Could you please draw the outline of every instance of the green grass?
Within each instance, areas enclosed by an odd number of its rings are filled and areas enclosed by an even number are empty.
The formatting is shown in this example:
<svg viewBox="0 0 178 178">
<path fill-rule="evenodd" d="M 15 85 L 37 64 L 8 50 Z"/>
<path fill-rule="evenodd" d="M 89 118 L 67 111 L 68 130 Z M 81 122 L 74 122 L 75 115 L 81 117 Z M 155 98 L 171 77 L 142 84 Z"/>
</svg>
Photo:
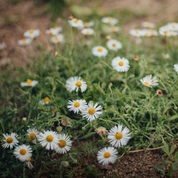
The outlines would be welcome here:
<svg viewBox="0 0 178 178">
<path fill-rule="evenodd" d="M 81 35 L 79 31 L 75 30 L 68 26 L 66 22 L 63 28 L 63 32 L 65 37 L 65 44 L 60 44 L 54 46 L 59 55 L 55 56 L 44 49 L 40 47 L 41 56 L 37 58 L 32 59 L 33 64 L 28 64 L 26 68 L 14 67 L 13 65 L 1 67 L 0 82 L 0 97 L 2 102 L 0 113 L 0 137 L 2 142 L 2 134 L 14 132 L 18 134 L 20 144 L 27 144 L 32 146 L 33 150 L 32 160 L 35 165 L 34 171 L 30 171 L 24 164 L 15 158 L 13 154 L 13 150 L 0 148 L 2 155 L 0 158 L 0 177 L 5 177 L 9 176 L 18 177 L 39 176 L 45 174 L 48 166 L 53 169 L 50 170 L 51 176 L 58 175 L 60 162 L 67 160 L 72 166 L 81 155 L 97 153 L 100 146 L 104 147 L 110 145 L 106 136 L 101 137 L 96 134 L 96 128 L 102 126 L 109 130 L 114 126 L 118 124 L 128 127 L 131 133 L 131 138 L 126 146 L 118 148 L 119 156 L 126 152 L 143 148 L 154 147 L 161 146 L 163 141 L 170 142 L 175 141 L 177 137 L 178 126 L 177 121 L 178 89 L 177 73 L 173 70 L 173 65 L 177 63 L 178 59 L 176 50 L 177 46 L 174 42 L 175 39 L 169 39 L 169 45 L 167 50 L 165 45 L 161 43 L 163 37 L 152 37 L 143 39 L 143 43 L 139 45 L 134 43 L 134 38 L 126 34 L 121 30 L 119 34 L 115 33 L 110 34 L 113 39 L 117 39 L 123 44 L 123 48 L 116 52 L 108 50 L 107 56 L 100 58 L 93 56 L 91 52 L 93 47 L 99 45 L 106 46 L 105 36 L 109 35 L 102 32 L 102 24 L 99 20 L 95 19 L 95 27 L 94 25 L 95 36 L 90 38 L 93 42 L 90 46 L 86 45 L 86 38 Z M 41 147 L 39 143 L 35 145 L 30 142 L 26 135 L 26 131 L 28 126 L 37 128 L 39 131 L 46 130 L 55 130 L 60 124 L 62 131 L 57 133 L 66 133 L 72 140 L 80 145 L 82 141 L 90 145 L 83 145 L 79 147 L 73 146 L 70 153 L 58 156 L 58 162 L 53 162 L 51 157 L 56 152 L 52 151 L 48 151 Z M 77 99 L 83 99 L 89 102 L 99 103 L 103 108 L 103 114 L 96 121 L 89 122 L 79 114 L 75 114 L 67 110 L 68 100 L 74 100 Z M 83 80 L 87 83 L 87 90 L 84 92 L 74 92 L 68 93 L 65 86 L 66 80 L 74 76 L 81 76 Z M 130 67 L 127 73 L 119 73 L 111 67 L 111 63 L 112 59 L 118 56 L 128 58 Z M 141 84 L 140 79 L 151 74 L 157 77 L 159 84 L 157 87 L 149 88 Z M 20 83 L 26 81 L 27 79 L 36 80 L 40 83 L 34 87 L 21 87 Z M 46 105 L 39 105 L 39 101 L 46 97 L 47 95 L 52 101 Z M 62 126 L 59 122 L 64 119 L 69 119 L 71 123 L 71 127 Z M 170 53 L 170 58 L 166 60 L 161 55 L 168 52 Z M 159 88 L 163 91 L 163 95 L 159 96 L 156 93 Z M 91 165 L 87 171 L 96 175 Z M 139 59 L 137 62 L 133 60 L 133 55 L 138 55 Z M 98 141 L 97 145 L 91 141 L 94 136 Z M 56 107 L 58 111 L 54 114 L 51 110 Z M 24 117 L 28 118 L 26 122 L 21 119 Z M 130 12 L 123 12 L 128 14 L 128 20 Z M 73 170 L 71 165 L 69 172 Z M 45 164 L 40 164 L 42 160 Z"/>
</svg>

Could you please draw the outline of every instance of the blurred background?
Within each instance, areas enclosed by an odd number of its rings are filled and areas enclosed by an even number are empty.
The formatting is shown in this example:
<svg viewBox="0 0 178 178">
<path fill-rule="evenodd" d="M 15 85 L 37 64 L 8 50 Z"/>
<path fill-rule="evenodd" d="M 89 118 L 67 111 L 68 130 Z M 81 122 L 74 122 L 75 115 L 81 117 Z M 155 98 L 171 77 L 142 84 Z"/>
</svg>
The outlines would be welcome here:
<svg viewBox="0 0 178 178">
<path fill-rule="evenodd" d="M 79 18 L 85 21 L 90 21 L 94 19 L 100 19 L 106 16 L 111 16 L 119 19 L 119 25 L 124 32 L 127 33 L 133 28 L 141 28 L 141 22 L 146 21 L 156 23 L 157 28 L 169 22 L 178 22 L 178 0 L 0 0 L 0 43 L 4 42 L 7 46 L 5 50 L 0 55 L 0 66 L 6 63 L 12 63 L 19 66 L 25 66 L 29 59 L 28 60 L 27 56 L 34 57 L 36 54 L 35 48 L 30 47 L 26 50 L 17 45 L 17 41 L 23 38 L 23 34 L 26 30 L 33 29 L 39 29 L 41 33 L 38 39 L 41 45 L 50 50 L 50 46 L 49 42 L 46 37 L 45 31 L 51 27 L 58 26 L 62 26 L 67 23 L 68 17 L 70 13 L 75 17 Z"/>
</svg>

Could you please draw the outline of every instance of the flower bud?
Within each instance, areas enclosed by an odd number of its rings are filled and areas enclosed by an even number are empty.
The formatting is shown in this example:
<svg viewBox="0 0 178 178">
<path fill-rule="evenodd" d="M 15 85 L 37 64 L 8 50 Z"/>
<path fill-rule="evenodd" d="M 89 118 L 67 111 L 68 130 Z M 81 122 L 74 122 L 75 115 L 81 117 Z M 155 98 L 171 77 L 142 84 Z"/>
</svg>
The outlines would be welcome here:
<svg viewBox="0 0 178 178">
<path fill-rule="evenodd" d="M 139 57 L 138 59 L 138 56 L 135 55 L 133 59 L 136 61 L 138 61 Z"/>
<path fill-rule="evenodd" d="M 106 40 L 108 41 L 111 40 L 111 36 L 106 36 Z"/>
<path fill-rule="evenodd" d="M 69 20 L 73 19 L 73 15 L 71 13 L 68 17 L 68 19 L 71 19 Z"/>
<path fill-rule="evenodd" d="M 157 93 L 158 95 L 162 95 L 162 91 L 160 90 L 158 90 Z"/>
<path fill-rule="evenodd" d="M 66 168 L 69 167 L 69 162 L 67 161 L 62 161 L 63 168 L 64 167 Z"/>
<path fill-rule="evenodd" d="M 22 119 L 25 123 L 27 119 L 28 118 L 24 117 Z"/>
<path fill-rule="evenodd" d="M 56 50 L 53 54 L 55 55 L 53 56 L 57 56 L 58 54 L 58 52 Z"/>
<path fill-rule="evenodd" d="M 60 126 L 59 126 L 56 128 L 58 132 L 61 132 L 62 131 L 62 127 Z"/>
</svg>

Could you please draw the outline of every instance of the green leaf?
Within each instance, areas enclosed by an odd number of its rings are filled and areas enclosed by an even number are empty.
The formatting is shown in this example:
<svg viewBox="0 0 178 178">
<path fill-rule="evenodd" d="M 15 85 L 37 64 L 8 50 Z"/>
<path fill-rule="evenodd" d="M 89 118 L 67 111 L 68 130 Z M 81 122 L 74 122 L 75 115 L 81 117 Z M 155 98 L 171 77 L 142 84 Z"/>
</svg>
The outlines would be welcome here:
<svg viewBox="0 0 178 178">
<path fill-rule="evenodd" d="M 172 162 L 168 160 L 164 161 L 169 164 L 172 164 Z"/>
<path fill-rule="evenodd" d="M 59 160 L 55 161 L 46 161 L 44 165 L 44 166 L 55 163 L 61 161 Z"/>
<path fill-rule="evenodd" d="M 157 170 L 162 171 L 163 171 L 161 167 L 157 164 L 154 165 L 154 166 Z"/>
<path fill-rule="evenodd" d="M 171 121 L 177 118 L 178 118 L 178 115 L 175 115 L 171 117 L 167 120 L 170 121 Z"/>
<path fill-rule="evenodd" d="M 173 145 L 172 145 L 170 150 L 170 154 L 172 154 L 175 150 L 175 146 Z"/>
<path fill-rule="evenodd" d="M 164 144 L 166 151 L 166 153 L 169 153 L 169 147 L 167 143 L 165 142 L 162 143 Z"/>
<path fill-rule="evenodd" d="M 168 172 L 169 177 L 173 178 L 172 177 L 173 175 L 173 171 L 172 166 L 170 166 Z"/>
<path fill-rule="evenodd" d="M 175 160 L 178 164 L 178 150 L 175 154 Z"/>
<path fill-rule="evenodd" d="M 172 164 L 173 170 L 177 170 L 177 166 L 178 167 L 176 163 L 174 163 Z"/>
<path fill-rule="evenodd" d="M 168 155 L 169 155 L 169 152 L 167 152 L 166 148 L 162 148 L 163 151 Z M 164 156 L 166 156 L 165 154 Z"/>
</svg>

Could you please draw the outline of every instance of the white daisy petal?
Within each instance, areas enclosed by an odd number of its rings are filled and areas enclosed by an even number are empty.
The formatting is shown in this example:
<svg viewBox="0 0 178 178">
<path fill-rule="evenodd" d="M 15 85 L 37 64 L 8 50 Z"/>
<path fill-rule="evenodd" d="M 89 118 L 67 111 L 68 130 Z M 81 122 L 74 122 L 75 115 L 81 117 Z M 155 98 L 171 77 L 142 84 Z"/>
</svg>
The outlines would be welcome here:
<svg viewBox="0 0 178 178">
<path fill-rule="evenodd" d="M 121 59 L 120 57 L 117 57 L 112 60 L 112 64 L 113 68 L 119 72 L 127 72 L 128 71 L 130 66 L 129 67 L 129 63 L 128 59 L 124 58 Z"/>
<path fill-rule="evenodd" d="M 44 131 L 44 133 L 39 133 L 41 134 L 37 135 L 37 138 L 40 143 L 42 146 L 42 147 L 46 147 L 47 150 L 51 150 L 49 149 L 54 150 L 56 148 L 59 140 L 56 132 L 50 131 Z"/>
<path fill-rule="evenodd" d="M 87 102 L 84 100 L 74 100 L 70 101 L 69 99 L 68 104 L 67 108 L 70 110 L 68 111 L 73 111 L 73 112 L 78 114 L 80 112 L 78 111 L 83 111 L 86 107 L 87 106 Z"/>
<path fill-rule="evenodd" d="M 2 144 L 3 149 L 4 148 L 6 148 L 10 147 L 10 149 L 11 149 L 17 145 L 18 145 L 19 142 L 16 137 L 19 136 L 15 133 L 10 133 L 12 134 L 3 134 L 4 137 L 3 142 L 4 140 L 4 144 Z"/>
<path fill-rule="evenodd" d="M 94 30 L 90 28 L 86 28 L 82 29 L 81 33 L 85 35 L 90 35 L 94 34 Z"/>
<path fill-rule="evenodd" d="M 59 143 L 58 144 L 57 149 L 56 147 L 55 151 L 61 154 L 63 154 L 70 150 L 72 143 L 72 142 L 68 136 L 64 134 L 58 134 Z"/>
<path fill-rule="evenodd" d="M 99 152 L 98 150 L 97 158 L 98 162 L 103 165 L 109 164 L 110 163 L 114 163 L 116 161 L 118 152 L 114 147 L 104 147 L 106 148 L 102 148 Z"/>
<path fill-rule="evenodd" d="M 94 107 L 92 102 L 90 103 L 89 103 L 87 107 L 82 111 L 82 116 L 87 119 L 87 120 L 92 121 L 98 118 L 103 112 L 98 110 L 102 109 L 102 107 L 96 103 Z"/>
<path fill-rule="evenodd" d="M 144 85 L 148 87 L 151 87 L 152 89 L 152 86 L 160 85 L 156 82 L 158 82 L 155 76 L 152 80 L 152 75 L 148 75 L 150 76 L 147 76 L 142 79 L 139 80 L 144 84 L 142 85 Z"/>
<path fill-rule="evenodd" d="M 108 52 L 107 49 L 101 46 L 97 46 L 92 49 L 92 53 L 93 55 L 98 57 L 102 57 L 106 56 Z"/>
<path fill-rule="evenodd" d="M 174 64 L 174 69 L 178 74 L 178 64 Z"/>
<path fill-rule="evenodd" d="M 118 147 L 126 145 L 130 138 L 129 128 L 128 130 L 128 128 L 124 128 L 122 131 L 122 125 L 116 125 L 118 126 L 114 126 L 113 129 L 112 127 L 108 134 L 108 138 L 111 145 L 115 147 Z"/>
<path fill-rule="evenodd" d="M 24 33 L 24 37 L 27 37 L 32 39 L 38 36 L 39 36 L 40 32 L 39 30 L 35 30 L 31 29 L 32 30 L 29 30 Z"/>
<path fill-rule="evenodd" d="M 30 158 L 32 155 L 32 148 L 30 146 L 23 144 L 24 145 L 17 146 L 14 151 L 14 154 L 16 157 L 17 158 L 21 161 L 24 162 L 22 161 L 27 161 L 29 157 Z"/>
<path fill-rule="evenodd" d="M 75 77 L 72 77 L 67 80 L 66 83 L 67 90 L 71 92 L 76 90 L 77 93 L 80 87 L 81 91 L 82 92 L 83 92 L 87 89 L 87 85 L 86 82 L 85 82 L 80 78 L 82 77 L 77 77 L 79 76 Z"/>
<path fill-rule="evenodd" d="M 122 45 L 119 41 L 111 39 L 111 41 L 110 39 L 107 43 L 107 47 L 112 50 L 117 51 L 117 50 L 122 48 Z"/>
</svg>

